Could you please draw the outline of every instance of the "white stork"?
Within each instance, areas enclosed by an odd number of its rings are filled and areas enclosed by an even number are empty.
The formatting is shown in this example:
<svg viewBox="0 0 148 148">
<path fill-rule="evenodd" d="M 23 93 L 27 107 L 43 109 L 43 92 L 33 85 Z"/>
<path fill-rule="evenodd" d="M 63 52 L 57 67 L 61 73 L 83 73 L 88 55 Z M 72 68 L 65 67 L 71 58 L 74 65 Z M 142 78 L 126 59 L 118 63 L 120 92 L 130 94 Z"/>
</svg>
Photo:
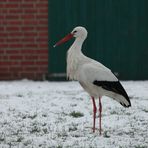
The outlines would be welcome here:
<svg viewBox="0 0 148 148">
<path fill-rule="evenodd" d="M 81 85 L 84 89 L 84 90 L 88 92 L 91 97 L 93 104 L 93 132 L 95 132 L 95 122 L 97 109 L 96 107 L 95 98 L 99 98 L 99 122 L 100 136 L 101 134 L 101 114 L 102 110 L 101 97 L 103 96 L 107 96 L 112 98 L 119 102 L 122 106 L 126 107 L 130 107 L 131 103 L 127 94 L 123 87 L 119 81 L 116 77 L 111 71 L 111 70 L 106 67 L 100 63 L 90 58 L 85 56 L 81 51 L 82 45 L 87 36 L 87 30 L 83 27 L 80 26 L 73 29 L 74 30 L 54 45 L 54 47 L 55 47 L 67 41 L 73 37 L 75 37 L 75 41 L 69 49 L 67 55 L 67 77 L 72 80 L 78 80 Z"/>
</svg>

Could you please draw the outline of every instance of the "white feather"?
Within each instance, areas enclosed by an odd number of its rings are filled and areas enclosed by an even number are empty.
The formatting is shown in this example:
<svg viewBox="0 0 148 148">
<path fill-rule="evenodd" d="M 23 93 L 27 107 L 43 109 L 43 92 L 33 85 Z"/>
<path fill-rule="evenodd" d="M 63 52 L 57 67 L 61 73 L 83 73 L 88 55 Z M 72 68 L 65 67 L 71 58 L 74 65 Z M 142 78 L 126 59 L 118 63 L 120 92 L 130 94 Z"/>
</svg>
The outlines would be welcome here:
<svg viewBox="0 0 148 148">
<path fill-rule="evenodd" d="M 86 80 L 90 82 L 94 82 L 95 80 L 100 81 L 118 81 L 118 80 L 115 76 L 111 71 L 111 70 L 107 68 L 103 65 L 100 63 L 93 60 L 89 62 L 86 62 L 88 63 L 82 65 L 80 69 L 79 74 L 81 78 Z"/>
</svg>

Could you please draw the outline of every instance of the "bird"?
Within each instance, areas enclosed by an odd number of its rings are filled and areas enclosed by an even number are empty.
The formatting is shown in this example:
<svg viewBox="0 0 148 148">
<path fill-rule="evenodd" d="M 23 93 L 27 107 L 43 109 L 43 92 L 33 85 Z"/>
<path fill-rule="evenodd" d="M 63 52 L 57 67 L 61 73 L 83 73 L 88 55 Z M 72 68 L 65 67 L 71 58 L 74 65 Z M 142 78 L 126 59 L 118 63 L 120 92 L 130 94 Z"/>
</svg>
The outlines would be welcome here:
<svg viewBox="0 0 148 148">
<path fill-rule="evenodd" d="M 78 81 L 85 91 L 89 94 L 93 104 L 93 132 L 95 132 L 96 126 L 96 118 L 97 108 L 96 104 L 95 99 L 99 98 L 99 110 L 98 108 L 99 114 L 99 132 L 101 136 L 102 126 L 102 105 L 101 101 L 103 96 L 106 96 L 111 98 L 115 100 L 121 104 L 122 106 L 127 108 L 131 106 L 131 103 L 129 97 L 127 93 L 118 79 L 112 72 L 111 70 L 99 62 L 86 56 L 82 53 L 82 46 L 86 38 L 88 33 L 85 27 L 79 26 L 77 27 L 76 27 L 67 35 L 55 44 L 54 47 L 58 46 L 67 41 L 73 38 L 75 38 L 74 42 L 68 50 L 67 53 L 67 75 L 68 79 Z"/>
</svg>

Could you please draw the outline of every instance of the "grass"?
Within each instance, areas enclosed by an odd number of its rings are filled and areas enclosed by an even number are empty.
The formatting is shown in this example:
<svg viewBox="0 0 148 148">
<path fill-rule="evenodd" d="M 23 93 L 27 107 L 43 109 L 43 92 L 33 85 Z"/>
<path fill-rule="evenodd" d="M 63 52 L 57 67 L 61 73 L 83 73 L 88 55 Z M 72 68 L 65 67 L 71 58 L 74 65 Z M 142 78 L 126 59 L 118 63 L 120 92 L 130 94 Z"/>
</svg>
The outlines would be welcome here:
<svg viewBox="0 0 148 148">
<path fill-rule="evenodd" d="M 62 146 L 60 145 L 58 146 L 56 147 L 58 148 L 62 148 Z"/>
<path fill-rule="evenodd" d="M 74 111 L 69 114 L 69 115 L 75 118 L 83 117 L 85 115 L 83 113 Z"/>
<path fill-rule="evenodd" d="M 143 146 L 140 145 L 136 146 L 134 147 L 136 148 L 147 148 L 147 146 Z"/>
<path fill-rule="evenodd" d="M 63 91 L 60 86 L 58 91 L 59 93 L 58 95 L 55 88 L 55 92 L 53 92 L 53 85 L 50 93 L 47 87 L 47 93 L 45 93 L 46 88 L 38 92 L 38 88 L 35 92 L 28 93 L 28 83 L 26 86 L 26 91 L 22 90 L 19 93 L 17 89 L 15 93 L 14 90 L 11 95 L 4 97 L 0 95 L 1 106 L 0 115 L 1 118 L 0 123 L 0 147 L 9 147 L 13 148 L 18 147 L 34 148 L 32 147 L 43 148 L 45 147 L 50 148 L 66 148 L 75 147 L 79 148 L 86 147 L 90 148 L 105 147 L 114 147 L 123 148 L 127 147 L 138 148 L 147 148 L 148 141 L 147 140 L 148 135 L 147 130 L 147 117 L 148 109 L 146 108 L 147 104 L 147 100 L 142 99 L 140 98 L 131 100 L 133 105 L 132 108 L 125 109 L 121 106 L 117 105 L 110 99 L 104 98 L 103 102 L 104 106 L 104 113 L 102 119 L 102 130 L 103 128 L 102 136 L 99 135 L 99 130 L 97 129 L 96 133 L 93 133 L 91 128 L 93 123 L 92 118 L 92 107 L 90 104 L 91 102 L 86 94 L 81 91 L 76 90 L 74 93 L 70 88 L 65 91 L 69 94 L 64 95 Z M 99 123 L 98 118 L 99 114 L 97 112 L 96 126 L 97 128 Z M 83 97 L 88 99 L 79 99 Z M 70 98 L 75 95 L 74 99 Z M 81 106 L 83 101 L 84 106 Z M 131 92 L 135 95 L 137 93 Z M 65 104 L 62 102 L 66 102 Z"/>
<path fill-rule="evenodd" d="M 144 110 L 144 112 L 148 113 L 148 109 L 142 109 L 143 112 Z"/>
<path fill-rule="evenodd" d="M 77 127 L 69 127 L 69 132 L 74 131 L 78 130 L 77 129 Z"/>
<path fill-rule="evenodd" d="M 110 137 L 107 132 L 108 131 L 104 131 L 103 136 L 103 137 L 107 138 L 111 138 Z"/>
<path fill-rule="evenodd" d="M 17 140 L 17 142 L 19 142 L 23 141 L 24 138 L 22 137 L 18 137 Z"/>
</svg>

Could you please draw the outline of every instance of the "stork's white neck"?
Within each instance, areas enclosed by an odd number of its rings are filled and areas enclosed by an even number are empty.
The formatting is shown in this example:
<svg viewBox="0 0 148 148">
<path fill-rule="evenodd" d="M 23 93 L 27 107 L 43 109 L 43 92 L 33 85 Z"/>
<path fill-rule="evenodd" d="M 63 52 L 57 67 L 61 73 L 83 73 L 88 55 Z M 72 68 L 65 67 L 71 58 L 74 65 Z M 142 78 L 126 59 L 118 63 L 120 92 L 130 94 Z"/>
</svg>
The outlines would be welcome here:
<svg viewBox="0 0 148 148">
<path fill-rule="evenodd" d="M 77 80 L 77 73 L 78 67 L 80 64 L 80 60 L 83 58 L 81 58 L 83 54 L 82 53 L 81 51 L 82 45 L 84 41 L 84 39 L 78 38 L 76 38 L 74 42 L 70 48 L 69 48 L 67 56 L 67 76 L 70 80 L 71 79 Z"/>
<path fill-rule="evenodd" d="M 81 50 L 83 43 L 85 39 L 80 38 L 76 38 L 73 44 L 72 45 L 69 50 L 73 50 L 72 51 L 74 50 L 75 53 L 81 52 Z"/>
</svg>

